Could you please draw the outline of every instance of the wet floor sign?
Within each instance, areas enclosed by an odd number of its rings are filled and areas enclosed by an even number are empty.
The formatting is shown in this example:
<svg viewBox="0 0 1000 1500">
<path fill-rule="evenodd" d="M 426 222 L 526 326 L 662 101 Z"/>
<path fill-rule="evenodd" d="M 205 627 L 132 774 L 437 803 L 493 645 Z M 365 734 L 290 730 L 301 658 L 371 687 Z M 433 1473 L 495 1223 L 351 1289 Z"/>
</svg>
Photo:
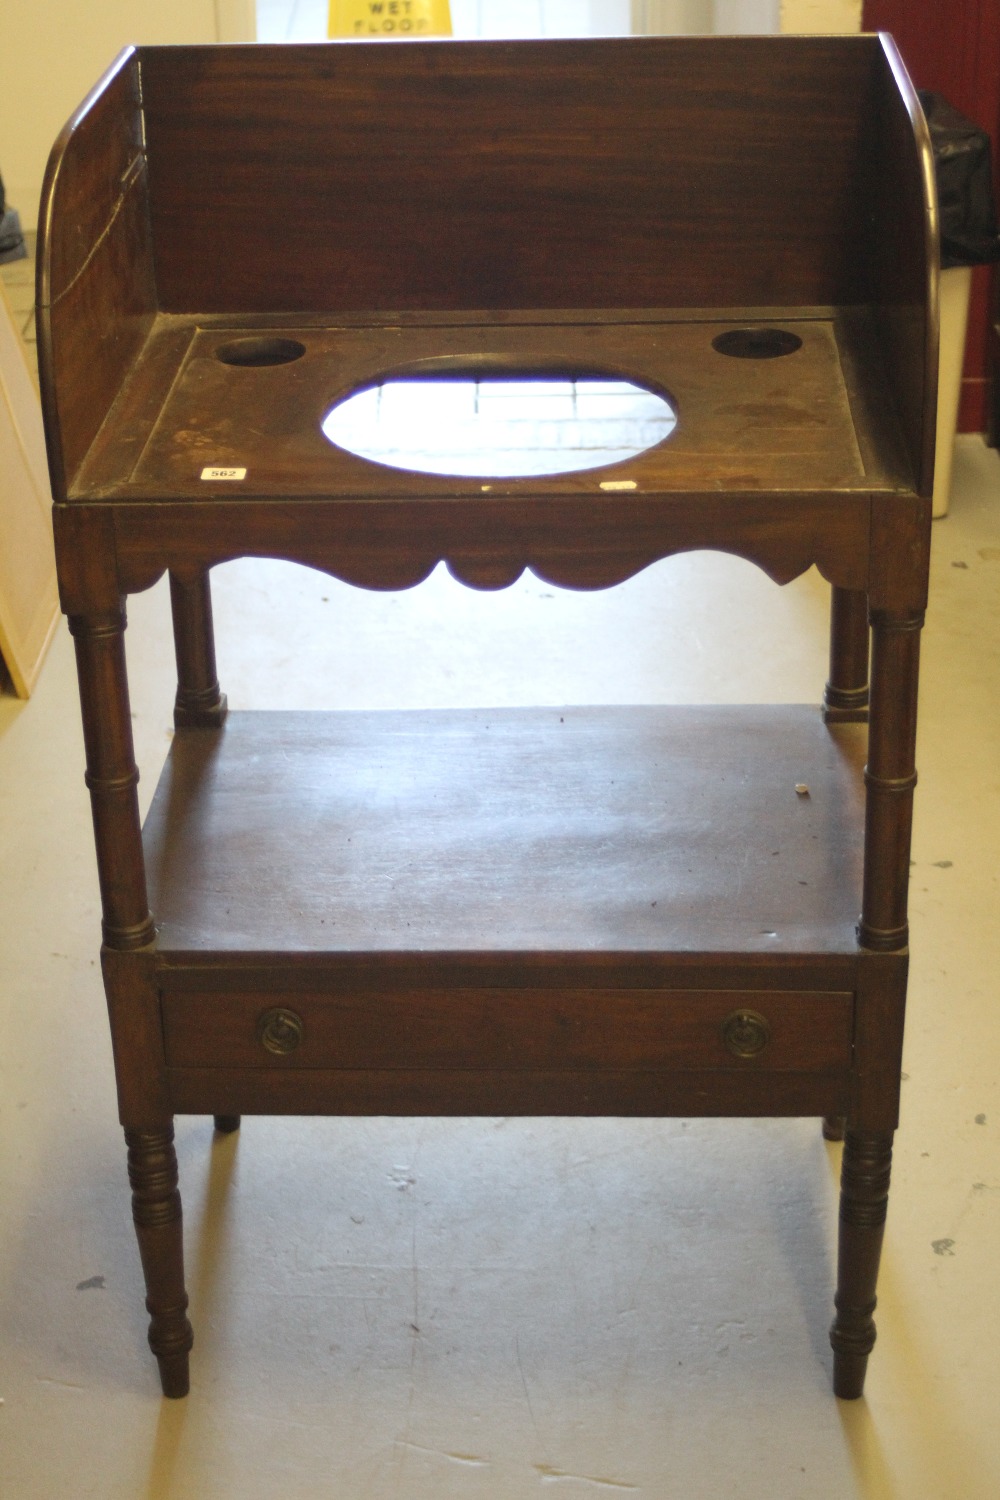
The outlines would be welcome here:
<svg viewBox="0 0 1000 1500">
<path fill-rule="evenodd" d="M 409 38 L 452 35 L 449 0 L 330 0 L 328 34 L 329 38 Z"/>
</svg>

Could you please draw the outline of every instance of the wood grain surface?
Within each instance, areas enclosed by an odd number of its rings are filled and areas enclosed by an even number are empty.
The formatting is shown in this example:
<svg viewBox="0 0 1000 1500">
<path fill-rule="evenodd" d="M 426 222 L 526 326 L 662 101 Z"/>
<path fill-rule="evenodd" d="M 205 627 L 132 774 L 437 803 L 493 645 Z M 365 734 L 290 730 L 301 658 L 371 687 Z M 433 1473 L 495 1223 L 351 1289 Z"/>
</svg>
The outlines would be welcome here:
<svg viewBox="0 0 1000 1500">
<path fill-rule="evenodd" d="M 172 1067 L 224 1066 L 258 1068 L 464 1068 L 472 1064 L 485 1070 L 725 1068 L 823 1072 L 850 1066 L 853 1028 L 853 995 L 848 992 L 784 991 L 755 993 L 751 1004 L 768 1022 L 771 1037 L 758 1057 L 734 1058 L 722 1038 L 725 1019 L 750 1003 L 742 990 L 682 990 L 465 988 L 444 987 L 374 993 L 338 987 L 332 991 L 165 992 L 163 1010 L 167 1064 Z M 259 1019 L 275 1007 L 287 1007 L 302 1021 L 303 1040 L 292 1052 L 278 1056 L 264 1047 L 258 1036 Z"/>
<path fill-rule="evenodd" d="M 143 347 L 157 308 L 148 207 L 145 143 L 137 58 L 127 54 L 110 70 L 59 137 L 50 156 L 43 192 L 37 275 L 37 304 L 39 371 L 46 422 L 54 497 L 61 499 Z"/>
<path fill-rule="evenodd" d="M 577 307 L 863 302 L 867 270 L 852 241 L 865 224 L 856 173 L 882 51 L 876 38 L 669 38 L 560 42 L 418 43 L 400 47 L 357 46 L 143 49 L 143 99 L 150 145 L 151 211 L 161 305 L 166 310 Z"/>
<path fill-rule="evenodd" d="M 221 732 L 178 732 L 144 829 L 147 864 L 160 953 L 237 952 L 562 952 L 853 953 L 860 898 L 863 726 L 824 727 L 816 708 L 636 708 L 325 714 L 231 713 Z"/>
<path fill-rule="evenodd" d="M 847 1074 L 779 1073 L 712 1069 L 684 1072 L 633 1069 L 511 1071 L 459 1070 L 292 1070 L 171 1068 L 167 1079 L 177 1113 L 369 1115 L 494 1115 L 658 1117 L 672 1116 L 767 1117 L 825 1116 L 845 1113 L 850 1098 Z"/>
<path fill-rule="evenodd" d="M 704 321 L 605 324 L 444 327 L 287 328 L 282 335 L 304 344 L 305 355 L 287 364 L 259 367 L 230 366 L 216 356 L 232 342 L 229 330 L 196 331 L 147 442 L 130 471 L 114 475 L 114 483 L 140 495 L 210 498 L 219 488 L 201 480 L 203 466 L 216 465 L 247 469 L 237 491 L 240 496 L 481 493 L 489 473 L 464 482 L 392 471 L 339 448 L 324 436 L 320 426 L 329 409 L 352 392 L 394 375 L 586 375 L 633 380 L 666 396 L 677 412 L 677 427 L 665 442 L 609 469 L 502 483 L 503 490 L 565 493 L 618 478 L 631 480 L 640 491 L 715 489 L 859 490 L 886 480 L 876 463 L 870 475 L 862 462 L 831 319 L 783 322 L 802 339 L 802 348 L 783 358 L 758 360 L 729 358 L 713 349 L 713 339 L 733 326 L 705 315 Z M 90 487 L 99 478 L 92 468 L 81 484 Z"/>
</svg>

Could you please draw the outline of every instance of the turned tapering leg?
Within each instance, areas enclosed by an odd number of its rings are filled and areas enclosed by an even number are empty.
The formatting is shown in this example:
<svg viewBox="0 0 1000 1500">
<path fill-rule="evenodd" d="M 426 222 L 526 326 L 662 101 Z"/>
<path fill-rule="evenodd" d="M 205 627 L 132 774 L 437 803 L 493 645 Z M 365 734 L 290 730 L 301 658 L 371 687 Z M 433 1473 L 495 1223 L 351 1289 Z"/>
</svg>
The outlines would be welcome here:
<svg viewBox="0 0 1000 1500">
<path fill-rule="evenodd" d="M 150 1315 L 149 1344 L 158 1361 L 163 1394 L 170 1398 L 184 1397 L 189 1391 L 188 1355 L 193 1343 L 193 1332 L 187 1317 L 188 1298 L 184 1283 L 181 1204 L 172 1126 L 158 1131 L 126 1130 L 129 1176 L 132 1188 L 132 1209 L 147 1291 L 146 1306 Z"/>
<path fill-rule="evenodd" d="M 835 1301 L 836 1315 L 829 1334 L 834 1353 L 834 1392 L 840 1398 L 855 1399 L 862 1395 L 868 1357 L 877 1337 L 873 1315 L 876 1305 L 876 1286 L 887 1210 L 893 1135 L 847 1129 L 845 1137 L 842 1171 L 839 1232 L 838 1285 Z"/>
<path fill-rule="evenodd" d="M 129 1171 L 133 1189 L 133 1214 L 147 1288 L 147 1306 L 151 1314 L 150 1343 L 159 1360 L 164 1394 L 182 1397 L 188 1390 L 187 1360 L 192 1338 L 186 1312 L 181 1234 L 181 1211 L 157 989 L 153 973 L 155 926 L 148 906 L 124 648 L 125 611 L 121 604 L 115 610 L 71 617 L 70 626 L 75 642 L 87 763 L 86 778 L 91 798 L 103 916 L 104 946 L 102 960 L 111 1023 L 121 1118 L 126 1128 Z"/>
<path fill-rule="evenodd" d="M 154 938 L 154 925 L 148 906 L 137 791 L 139 777 L 134 754 L 124 650 L 125 611 L 122 604 L 112 613 L 71 617 L 69 623 L 75 646 L 86 756 L 86 781 L 90 794 L 102 904 L 104 940 L 109 948 L 122 952 L 143 948 Z"/>
<path fill-rule="evenodd" d="M 923 622 L 922 613 L 896 615 L 884 611 L 872 613 L 873 635 L 870 720 L 867 764 L 865 769 L 866 811 L 863 899 L 858 935 L 862 947 L 875 952 L 895 952 L 906 948 L 908 941 L 907 909 L 913 796 L 917 780 L 915 753 L 920 634 Z"/>
<path fill-rule="evenodd" d="M 173 719 L 177 728 L 194 727 L 217 728 L 223 721 L 227 712 L 226 698 L 221 692 L 217 676 L 209 572 L 203 571 L 189 582 L 170 573 L 170 588 L 178 682 Z"/>
<path fill-rule="evenodd" d="M 858 930 L 864 979 L 859 979 L 856 1036 L 859 1058 L 854 1100 L 845 1133 L 842 1171 L 836 1313 L 830 1335 L 834 1353 L 834 1391 L 840 1397 L 854 1400 L 862 1394 L 868 1357 L 875 1341 L 876 1284 L 886 1217 L 901 1054 L 908 930 L 907 907 L 912 803 L 916 781 L 915 746 L 920 633 L 922 612 L 877 610 L 872 613 L 871 705 L 866 784 L 865 852 L 862 909 Z"/>
<path fill-rule="evenodd" d="M 868 717 L 869 640 L 868 601 L 865 592 L 835 587 L 831 594 L 829 676 L 825 689 L 823 710 L 825 722 L 864 722 Z M 846 1122 L 844 1117 L 830 1116 L 823 1120 L 823 1137 L 829 1141 L 843 1141 Z"/>
<path fill-rule="evenodd" d="M 211 595 L 208 571 L 202 571 L 189 581 L 171 573 L 169 579 L 177 674 L 174 720 L 176 728 L 220 728 L 227 714 L 227 699 L 221 691 L 217 675 Z M 214 1117 L 215 1129 L 224 1135 L 239 1129 L 240 1116 L 219 1114 Z"/>
<path fill-rule="evenodd" d="M 833 587 L 831 601 L 829 678 L 824 694 L 824 716 L 827 722 L 860 722 L 868 718 L 869 632 L 867 596 L 864 592 Z"/>
</svg>

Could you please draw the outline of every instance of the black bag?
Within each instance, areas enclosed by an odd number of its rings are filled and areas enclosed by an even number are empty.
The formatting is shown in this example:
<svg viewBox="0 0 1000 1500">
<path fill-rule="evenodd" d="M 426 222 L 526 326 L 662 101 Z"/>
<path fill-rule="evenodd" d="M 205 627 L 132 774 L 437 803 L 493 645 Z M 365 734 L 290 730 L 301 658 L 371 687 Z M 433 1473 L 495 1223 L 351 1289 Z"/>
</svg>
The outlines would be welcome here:
<svg viewBox="0 0 1000 1500">
<path fill-rule="evenodd" d="M 942 269 L 988 263 L 1000 260 L 1000 245 L 993 189 L 990 139 L 988 134 L 952 107 L 941 95 L 928 91 L 919 91 L 919 98 L 928 122 L 934 156 L 940 215 Z"/>
<path fill-rule="evenodd" d="M 2 177 L 0 177 L 0 264 L 26 257 L 27 253 L 22 234 L 18 215 L 15 210 L 6 208 L 4 187 Z"/>
</svg>

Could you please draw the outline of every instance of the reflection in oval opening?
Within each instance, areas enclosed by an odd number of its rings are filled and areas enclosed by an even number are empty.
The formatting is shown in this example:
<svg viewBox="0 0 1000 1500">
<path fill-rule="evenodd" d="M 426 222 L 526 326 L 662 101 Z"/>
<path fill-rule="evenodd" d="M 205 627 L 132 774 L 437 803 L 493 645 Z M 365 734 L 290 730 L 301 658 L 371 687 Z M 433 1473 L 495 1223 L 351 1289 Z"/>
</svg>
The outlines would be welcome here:
<svg viewBox="0 0 1000 1500">
<path fill-rule="evenodd" d="M 670 436 L 677 422 L 674 410 L 663 397 L 630 382 L 586 377 L 574 379 L 484 377 L 458 378 L 389 379 L 379 386 L 355 392 L 332 408 L 321 425 L 329 441 L 355 455 L 393 468 L 440 475 L 475 477 L 512 477 L 566 473 L 599 468 L 635 457 Z"/>
</svg>

